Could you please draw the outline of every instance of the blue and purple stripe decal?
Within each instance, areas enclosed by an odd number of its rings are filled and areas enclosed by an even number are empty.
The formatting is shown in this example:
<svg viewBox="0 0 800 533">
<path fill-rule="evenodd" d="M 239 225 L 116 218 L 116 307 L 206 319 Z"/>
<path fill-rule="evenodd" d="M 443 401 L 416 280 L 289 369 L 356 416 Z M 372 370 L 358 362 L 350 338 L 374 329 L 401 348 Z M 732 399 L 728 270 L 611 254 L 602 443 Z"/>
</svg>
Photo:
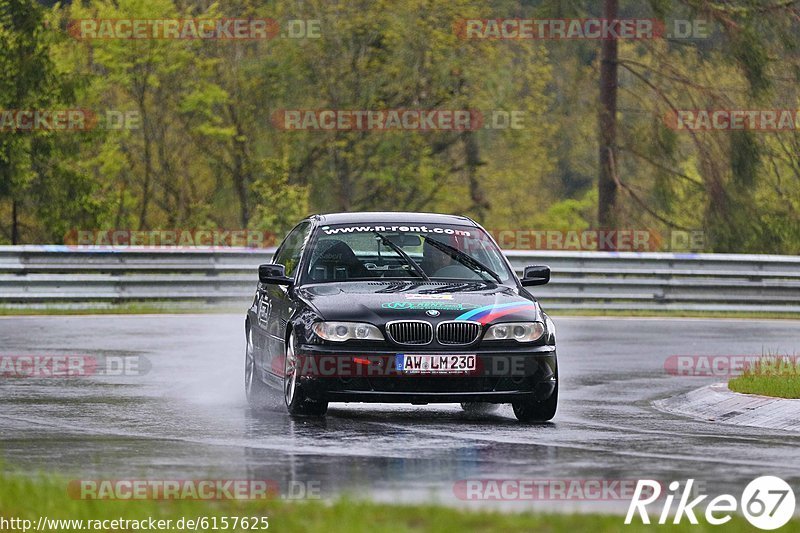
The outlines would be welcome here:
<svg viewBox="0 0 800 533">
<path fill-rule="evenodd" d="M 476 321 L 484 325 L 500 317 L 511 314 L 524 311 L 532 311 L 536 309 L 536 305 L 532 302 L 514 302 L 512 303 L 487 305 L 464 313 L 458 316 L 455 320 L 469 320 Z"/>
</svg>

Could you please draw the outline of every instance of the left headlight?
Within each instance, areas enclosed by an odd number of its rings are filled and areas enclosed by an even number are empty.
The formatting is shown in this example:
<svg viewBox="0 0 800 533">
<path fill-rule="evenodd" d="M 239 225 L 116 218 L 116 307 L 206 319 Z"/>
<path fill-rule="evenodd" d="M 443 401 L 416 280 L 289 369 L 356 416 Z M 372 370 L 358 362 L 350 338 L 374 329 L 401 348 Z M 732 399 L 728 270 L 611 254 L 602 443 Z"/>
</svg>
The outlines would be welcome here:
<svg viewBox="0 0 800 533">
<path fill-rule="evenodd" d="M 329 341 L 340 342 L 354 339 L 357 340 L 384 340 L 383 335 L 377 327 L 371 324 L 354 322 L 315 322 L 312 327 L 315 334 L 321 338 Z"/>
<path fill-rule="evenodd" d="M 545 315 L 546 320 L 545 322 L 547 334 L 549 339 L 553 342 L 555 341 L 556 330 L 555 325 L 549 316 Z"/>
<path fill-rule="evenodd" d="M 537 340 L 544 334 L 545 328 L 544 324 L 540 322 L 516 322 L 512 323 L 501 323 L 492 325 L 487 331 L 484 336 L 484 340 L 515 340 L 519 342 L 532 342 Z"/>
</svg>

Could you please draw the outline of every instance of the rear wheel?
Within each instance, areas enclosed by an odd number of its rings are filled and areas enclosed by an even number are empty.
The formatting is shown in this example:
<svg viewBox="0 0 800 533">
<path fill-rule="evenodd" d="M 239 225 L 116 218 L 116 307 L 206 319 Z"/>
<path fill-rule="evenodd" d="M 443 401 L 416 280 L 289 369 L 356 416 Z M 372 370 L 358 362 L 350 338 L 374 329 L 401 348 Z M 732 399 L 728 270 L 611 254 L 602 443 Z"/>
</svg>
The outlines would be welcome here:
<svg viewBox="0 0 800 533">
<path fill-rule="evenodd" d="M 303 390 L 298 383 L 299 377 L 298 359 L 295 352 L 295 338 L 294 333 L 291 333 L 286 348 L 286 354 L 284 366 L 284 376 L 283 380 L 284 400 L 290 415 L 324 416 L 327 411 L 328 402 L 314 401 L 307 398 Z"/>
<path fill-rule="evenodd" d="M 519 421 L 525 423 L 550 421 L 554 416 L 556 412 L 558 399 L 558 383 L 556 382 L 555 387 L 550 397 L 545 400 L 537 400 L 533 397 L 511 403 L 516 417 Z"/>
<path fill-rule="evenodd" d="M 252 330 L 248 330 L 246 340 L 245 367 L 245 390 L 248 402 L 251 407 L 255 409 L 267 407 L 269 402 L 269 391 L 267 385 L 260 379 L 256 370 L 255 363 L 254 347 L 252 336 Z"/>
<path fill-rule="evenodd" d="M 499 407 L 499 405 L 486 402 L 462 402 L 461 405 L 462 409 L 467 413 L 476 415 L 483 414 L 489 414 L 495 412 Z"/>
</svg>

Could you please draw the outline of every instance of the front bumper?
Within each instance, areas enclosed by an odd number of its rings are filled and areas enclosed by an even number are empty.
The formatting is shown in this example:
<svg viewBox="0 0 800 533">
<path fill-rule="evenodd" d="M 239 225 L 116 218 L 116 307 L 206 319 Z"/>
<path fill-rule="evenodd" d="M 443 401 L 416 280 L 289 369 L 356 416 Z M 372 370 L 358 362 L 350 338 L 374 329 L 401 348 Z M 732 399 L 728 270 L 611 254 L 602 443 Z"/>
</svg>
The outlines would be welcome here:
<svg viewBox="0 0 800 533">
<path fill-rule="evenodd" d="M 472 401 L 502 403 L 533 397 L 538 400 L 545 400 L 553 394 L 557 381 L 557 360 L 555 346 L 536 346 L 520 348 L 445 350 L 368 351 L 344 352 L 341 348 L 315 345 L 301 345 L 297 351 L 301 364 L 299 383 L 308 397 L 319 401 L 342 402 L 453 403 Z M 477 367 L 474 371 L 456 374 L 404 374 L 394 368 L 396 353 L 417 354 L 431 353 L 440 354 L 475 354 Z"/>
</svg>

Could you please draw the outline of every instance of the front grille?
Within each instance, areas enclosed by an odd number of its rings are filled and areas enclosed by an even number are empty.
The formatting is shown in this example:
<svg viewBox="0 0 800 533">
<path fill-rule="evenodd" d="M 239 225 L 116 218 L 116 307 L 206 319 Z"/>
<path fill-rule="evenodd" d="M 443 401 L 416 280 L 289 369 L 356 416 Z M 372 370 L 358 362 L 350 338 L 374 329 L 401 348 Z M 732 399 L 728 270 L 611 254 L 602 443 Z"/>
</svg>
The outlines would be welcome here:
<svg viewBox="0 0 800 533">
<path fill-rule="evenodd" d="M 481 327 L 480 323 L 467 321 L 452 321 L 440 323 L 437 328 L 437 338 L 439 342 L 444 345 L 466 345 L 471 344 L 477 340 L 481 332 Z"/>
<path fill-rule="evenodd" d="M 432 342 L 433 333 L 433 329 L 430 323 L 423 321 L 395 321 L 386 324 L 386 330 L 391 340 L 399 344 L 412 345 L 424 345 Z"/>
</svg>

